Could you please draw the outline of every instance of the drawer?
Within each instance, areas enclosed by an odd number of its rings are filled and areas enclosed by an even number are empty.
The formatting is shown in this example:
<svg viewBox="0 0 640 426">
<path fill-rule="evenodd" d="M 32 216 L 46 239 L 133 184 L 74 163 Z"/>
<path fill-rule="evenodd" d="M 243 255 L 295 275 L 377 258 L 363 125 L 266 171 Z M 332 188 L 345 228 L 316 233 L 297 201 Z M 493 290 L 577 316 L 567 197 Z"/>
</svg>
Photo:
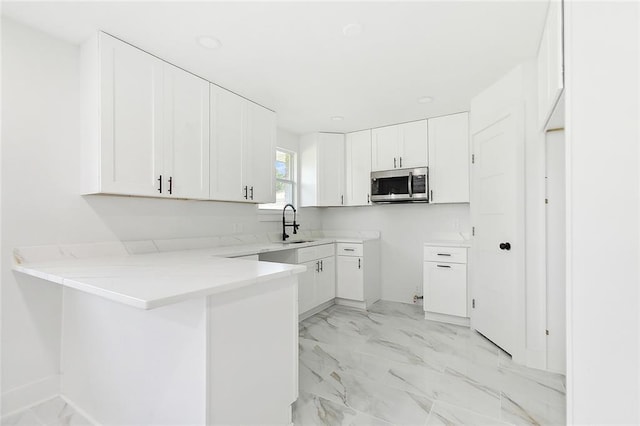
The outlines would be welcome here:
<svg viewBox="0 0 640 426">
<path fill-rule="evenodd" d="M 355 256 L 359 257 L 363 256 L 363 244 L 357 243 L 337 243 L 337 247 L 336 251 L 338 256 Z"/>
<path fill-rule="evenodd" d="M 335 244 L 324 244 L 322 245 L 302 248 L 298 249 L 297 256 L 297 263 L 302 263 L 335 255 Z"/>
<path fill-rule="evenodd" d="M 459 247 L 446 247 L 424 246 L 424 261 L 437 262 L 460 263 L 467 264 L 467 248 Z"/>
</svg>

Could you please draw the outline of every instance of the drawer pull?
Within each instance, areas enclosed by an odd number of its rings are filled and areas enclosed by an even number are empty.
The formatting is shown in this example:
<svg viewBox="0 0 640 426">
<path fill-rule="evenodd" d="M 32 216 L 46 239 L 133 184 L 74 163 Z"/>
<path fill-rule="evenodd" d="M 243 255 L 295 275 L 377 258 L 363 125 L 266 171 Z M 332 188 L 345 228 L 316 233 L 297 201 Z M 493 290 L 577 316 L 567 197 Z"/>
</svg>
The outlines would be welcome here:
<svg viewBox="0 0 640 426">
<path fill-rule="evenodd" d="M 452 254 L 442 253 L 437 253 L 438 256 L 445 256 L 450 257 L 451 255 Z"/>
<path fill-rule="evenodd" d="M 451 268 L 451 266 L 447 265 L 439 265 L 438 263 L 437 267 L 442 268 Z"/>
<path fill-rule="evenodd" d="M 352 252 L 356 250 L 352 248 L 345 248 L 342 250 L 347 251 L 349 251 Z"/>
</svg>

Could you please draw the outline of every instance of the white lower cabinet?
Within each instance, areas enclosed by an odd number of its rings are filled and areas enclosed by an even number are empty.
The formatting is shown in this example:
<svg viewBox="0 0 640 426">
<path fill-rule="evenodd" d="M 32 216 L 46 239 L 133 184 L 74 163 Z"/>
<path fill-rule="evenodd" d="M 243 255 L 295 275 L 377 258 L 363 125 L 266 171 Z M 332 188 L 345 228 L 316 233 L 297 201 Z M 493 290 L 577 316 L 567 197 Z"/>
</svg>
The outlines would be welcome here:
<svg viewBox="0 0 640 426">
<path fill-rule="evenodd" d="M 381 291 L 380 285 L 379 252 L 379 244 L 376 239 L 359 243 L 336 243 L 337 270 L 336 277 L 336 303 L 349 306 L 365 309 L 380 299 Z"/>
<path fill-rule="evenodd" d="M 425 318 L 440 321 L 467 325 L 469 322 L 468 318 L 467 273 L 467 249 L 463 247 L 446 247 L 425 245 L 424 250 L 423 288 Z"/>
<path fill-rule="evenodd" d="M 260 254 L 258 259 L 265 261 L 303 265 L 307 267 L 306 272 L 298 275 L 298 310 L 301 320 L 326 307 L 336 296 L 336 273 L 335 244 L 331 243 L 296 249 L 292 249 Z"/>
</svg>

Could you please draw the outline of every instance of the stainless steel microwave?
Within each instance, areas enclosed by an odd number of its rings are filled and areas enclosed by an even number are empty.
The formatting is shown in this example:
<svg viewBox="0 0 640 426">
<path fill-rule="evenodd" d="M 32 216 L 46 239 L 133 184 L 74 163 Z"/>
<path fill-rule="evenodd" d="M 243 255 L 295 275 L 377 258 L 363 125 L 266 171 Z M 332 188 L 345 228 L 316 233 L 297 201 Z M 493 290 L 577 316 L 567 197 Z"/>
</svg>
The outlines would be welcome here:
<svg viewBox="0 0 640 426">
<path fill-rule="evenodd" d="M 379 203 L 384 202 L 429 202 L 428 167 L 422 168 L 399 169 L 371 172 L 371 201 Z"/>
</svg>

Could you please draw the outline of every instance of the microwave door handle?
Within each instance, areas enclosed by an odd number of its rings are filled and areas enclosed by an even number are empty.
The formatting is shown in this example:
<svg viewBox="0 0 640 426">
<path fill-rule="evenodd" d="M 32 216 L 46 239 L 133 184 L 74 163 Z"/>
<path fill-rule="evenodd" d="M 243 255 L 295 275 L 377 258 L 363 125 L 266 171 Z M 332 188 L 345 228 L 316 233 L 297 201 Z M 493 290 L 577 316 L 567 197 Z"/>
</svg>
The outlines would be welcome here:
<svg viewBox="0 0 640 426">
<path fill-rule="evenodd" d="M 410 198 L 411 198 L 413 194 L 412 187 L 412 179 L 413 175 L 412 172 L 409 172 L 408 179 L 408 193 Z"/>
</svg>

